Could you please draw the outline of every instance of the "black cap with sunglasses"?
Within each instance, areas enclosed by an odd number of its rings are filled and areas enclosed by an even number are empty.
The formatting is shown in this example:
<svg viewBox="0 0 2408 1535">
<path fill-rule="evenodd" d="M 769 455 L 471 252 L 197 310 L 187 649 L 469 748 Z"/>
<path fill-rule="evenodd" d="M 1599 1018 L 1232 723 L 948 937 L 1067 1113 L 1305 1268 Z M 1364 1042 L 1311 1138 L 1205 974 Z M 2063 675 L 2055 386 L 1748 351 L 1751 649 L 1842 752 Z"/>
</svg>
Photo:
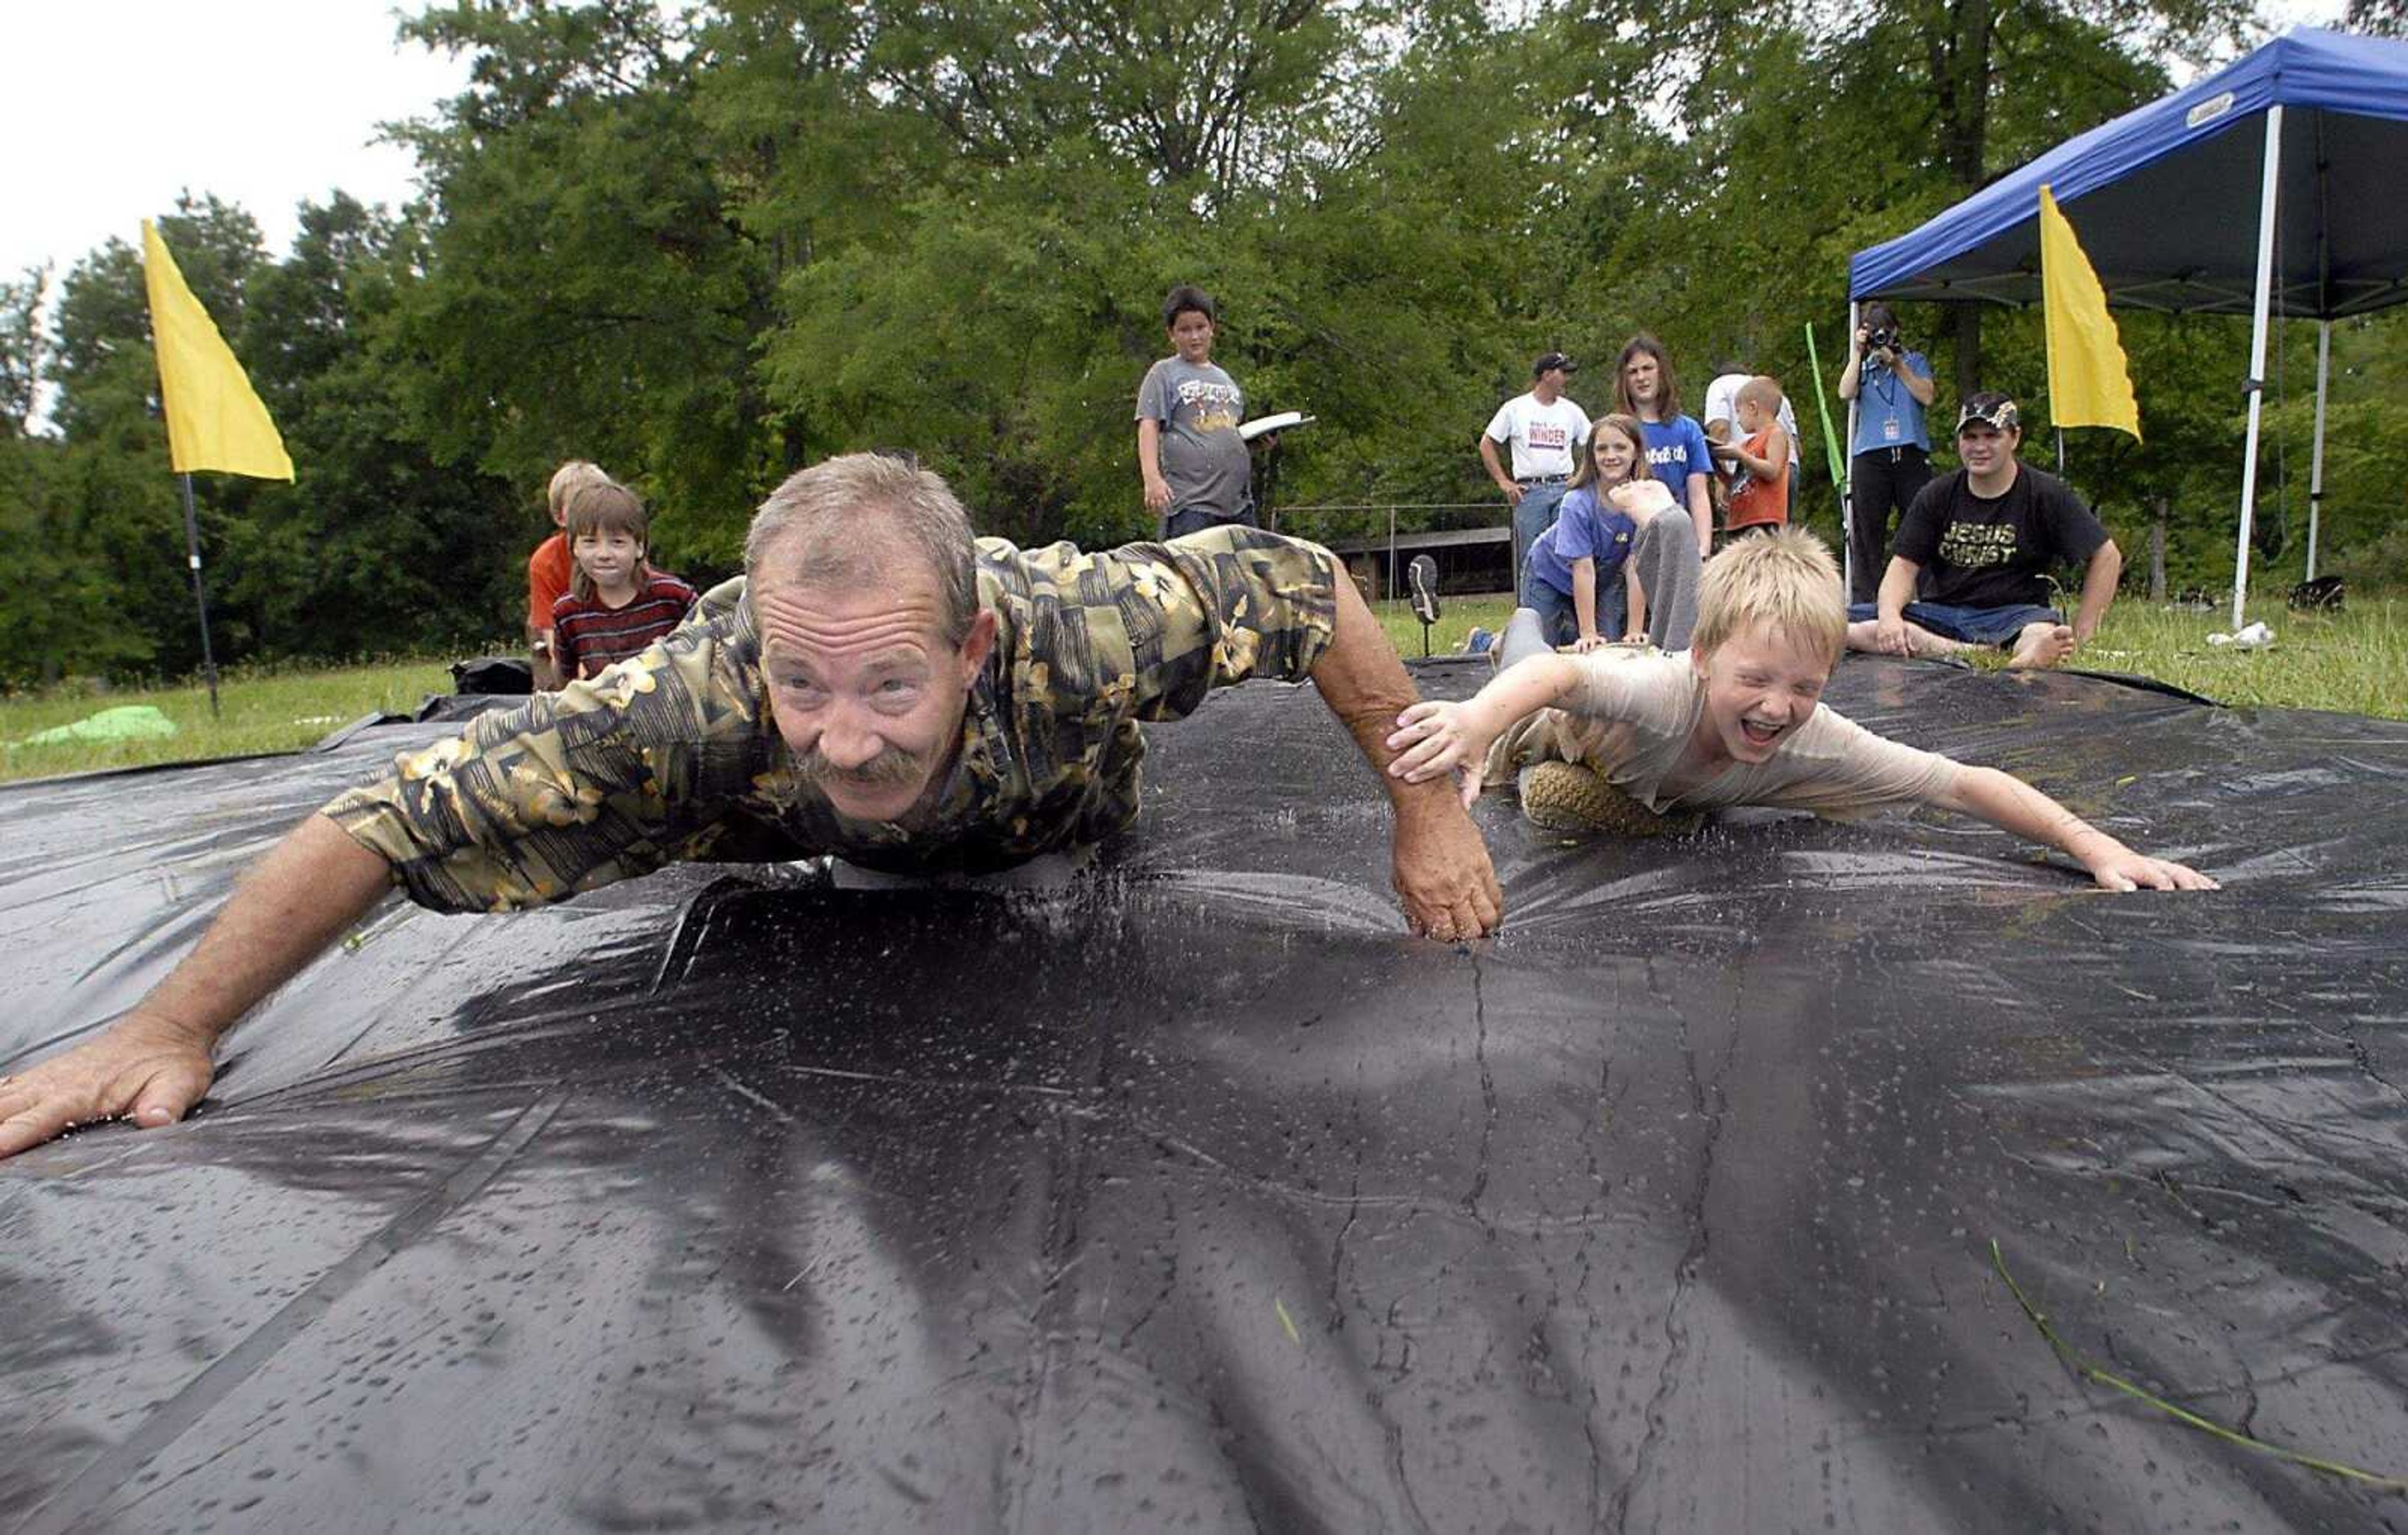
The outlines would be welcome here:
<svg viewBox="0 0 2408 1535">
<path fill-rule="evenodd" d="M 2006 395 L 1995 392 L 1985 392 L 1971 395 L 1962 403 L 1955 430 L 1959 435 L 1970 425 L 1985 425 L 2001 433 L 2019 430 L 2019 412 L 2015 402 Z"/>
</svg>

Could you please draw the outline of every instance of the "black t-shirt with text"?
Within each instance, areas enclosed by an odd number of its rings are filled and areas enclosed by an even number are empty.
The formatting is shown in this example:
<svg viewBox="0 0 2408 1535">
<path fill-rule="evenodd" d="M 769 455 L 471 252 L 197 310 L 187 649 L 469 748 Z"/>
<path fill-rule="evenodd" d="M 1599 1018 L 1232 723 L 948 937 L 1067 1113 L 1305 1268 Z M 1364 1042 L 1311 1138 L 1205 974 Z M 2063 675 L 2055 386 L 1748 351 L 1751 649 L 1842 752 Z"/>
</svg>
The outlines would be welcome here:
<svg viewBox="0 0 2408 1535">
<path fill-rule="evenodd" d="M 2021 604 L 2053 606 L 2045 578 L 2060 565 L 2085 563 L 2108 538 L 2103 527 L 2062 480 L 2020 464 L 2015 478 L 2003 495 L 1989 499 L 1972 494 L 1964 469 L 1935 479 L 1923 489 L 1899 523 L 1893 553 L 1920 567 L 1919 600 L 1984 610 Z"/>
</svg>

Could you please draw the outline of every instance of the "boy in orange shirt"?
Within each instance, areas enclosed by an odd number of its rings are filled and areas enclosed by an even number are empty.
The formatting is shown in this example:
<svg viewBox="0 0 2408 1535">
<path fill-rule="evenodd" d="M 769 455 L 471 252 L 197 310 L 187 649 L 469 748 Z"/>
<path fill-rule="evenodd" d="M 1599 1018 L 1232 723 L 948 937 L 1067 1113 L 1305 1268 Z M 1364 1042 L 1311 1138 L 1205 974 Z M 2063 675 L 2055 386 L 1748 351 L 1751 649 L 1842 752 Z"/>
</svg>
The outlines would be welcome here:
<svg viewBox="0 0 2408 1535">
<path fill-rule="evenodd" d="M 1741 441 L 1715 450 L 1716 458 L 1727 460 L 1732 474 L 1725 526 L 1730 535 L 1774 529 L 1786 523 L 1790 484 L 1789 435 L 1778 421 L 1784 395 L 1776 380 L 1768 376 L 1756 376 L 1739 389 L 1734 409 Z"/>
</svg>

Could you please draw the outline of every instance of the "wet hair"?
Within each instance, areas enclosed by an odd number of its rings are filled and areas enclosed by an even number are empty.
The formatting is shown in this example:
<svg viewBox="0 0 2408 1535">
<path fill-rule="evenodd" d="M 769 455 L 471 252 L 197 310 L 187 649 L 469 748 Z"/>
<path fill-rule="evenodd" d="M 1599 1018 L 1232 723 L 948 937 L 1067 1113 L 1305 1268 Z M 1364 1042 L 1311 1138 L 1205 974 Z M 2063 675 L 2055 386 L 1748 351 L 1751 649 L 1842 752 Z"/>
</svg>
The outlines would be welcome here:
<svg viewBox="0 0 2408 1535">
<path fill-rule="evenodd" d="M 1627 375 L 1627 366 L 1635 357 L 1643 354 L 1654 358 L 1657 365 L 1659 380 L 1656 407 L 1661 420 L 1668 423 L 1681 414 L 1678 389 L 1673 366 L 1661 342 L 1650 333 L 1641 332 L 1632 337 L 1621 351 L 1615 366 L 1614 400 L 1616 411 L 1635 417 L 1641 414 L 1639 407 L 1629 395 Z"/>
<path fill-rule="evenodd" d="M 1705 562 L 1698 584 L 1691 650 L 1701 656 L 1731 639 L 1757 632 L 1779 636 L 1793 646 L 1825 653 L 1836 666 L 1846 638 L 1846 608 L 1839 567 L 1823 542 L 1804 527 L 1792 525 L 1735 541 Z"/>
<path fill-rule="evenodd" d="M 1169 290 L 1162 305 L 1163 323 L 1166 329 L 1173 325 L 1181 314 L 1191 311 L 1199 312 L 1210 322 L 1217 324 L 1217 308 L 1211 295 L 1196 286 L 1180 283 Z"/>
<path fill-rule="evenodd" d="M 1611 426 L 1621 433 L 1633 446 L 1635 458 L 1627 480 L 1634 481 L 1653 479 L 1652 468 L 1647 458 L 1645 440 L 1641 423 L 1630 414 L 1613 413 L 1600 417 L 1593 423 L 1576 456 L 1576 462 L 1568 487 L 1576 489 L 1587 486 L 1598 479 L 1595 452 L 1596 434 L 1601 428 Z"/>
<path fill-rule="evenodd" d="M 633 536 L 640 547 L 632 578 L 640 588 L 652 571 L 643 552 L 649 550 L 649 513 L 636 494 L 595 471 L 595 477 L 578 484 L 567 498 L 566 533 L 573 553 L 576 540 L 584 535 L 621 532 Z M 595 590 L 581 563 L 571 558 L 570 595 L 579 601 L 591 601 Z"/>
<path fill-rule="evenodd" d="M 792 581 L 810 587 L 866 587 L 892 578 L 894 557 L 918 558 L 937 580 L 942 632 L 949 645 L 966 641 L 978 608 L 973 534 L 966 511 L 941 477 L 902 458 L 883 453 L 854 453 L 834 457 L 792 475 L 762 504 L 752 524 L 744 545 L 748 592 L 763 584 Z"/>
<path fill-rule="evenodd" d="M 548 484 L 547 496 L 548 510 L 557 520 L 564 514 L 569 498 L 580 486 L 594 481 L 608 481 L 608 476 L 593 462 L 580 460 L 564 462 L 554 472 Z"/>
<path fill-rule="evenodd" d="M 1757 376 L 1752 378 L 1737 391 L 1735 402 L 1753 403 L 1764 411 L 1769 418 L 1776 415 L 1783 402 L 1783 392 L 1777 380 L 1770 376 Z"/>
</svg>

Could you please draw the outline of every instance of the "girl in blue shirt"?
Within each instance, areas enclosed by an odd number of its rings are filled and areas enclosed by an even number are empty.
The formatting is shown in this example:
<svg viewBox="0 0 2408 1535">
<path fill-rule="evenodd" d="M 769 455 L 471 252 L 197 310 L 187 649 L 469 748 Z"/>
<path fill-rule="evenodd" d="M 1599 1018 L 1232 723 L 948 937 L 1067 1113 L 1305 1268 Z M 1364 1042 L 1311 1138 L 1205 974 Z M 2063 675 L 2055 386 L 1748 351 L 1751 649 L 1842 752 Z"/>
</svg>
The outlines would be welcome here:
<svg viewBox="0 0 2408 1535">
<path fill-rule="evenodd" d="M 1713 528 L 1711 481 L 1713 466 L 1704 431 L 1696 420 L 1681 411 L 1675 375 L 1669 356 L 1656 337 L 1642 331 L 1627 343 L 1618 358 L 1615 385 L 1617 411 L 1636 418 L 1642 426 L 1650 472 L 1685 509 L 1696 532 L 1700 561 L 1710 552 Z"/>
</svg>

